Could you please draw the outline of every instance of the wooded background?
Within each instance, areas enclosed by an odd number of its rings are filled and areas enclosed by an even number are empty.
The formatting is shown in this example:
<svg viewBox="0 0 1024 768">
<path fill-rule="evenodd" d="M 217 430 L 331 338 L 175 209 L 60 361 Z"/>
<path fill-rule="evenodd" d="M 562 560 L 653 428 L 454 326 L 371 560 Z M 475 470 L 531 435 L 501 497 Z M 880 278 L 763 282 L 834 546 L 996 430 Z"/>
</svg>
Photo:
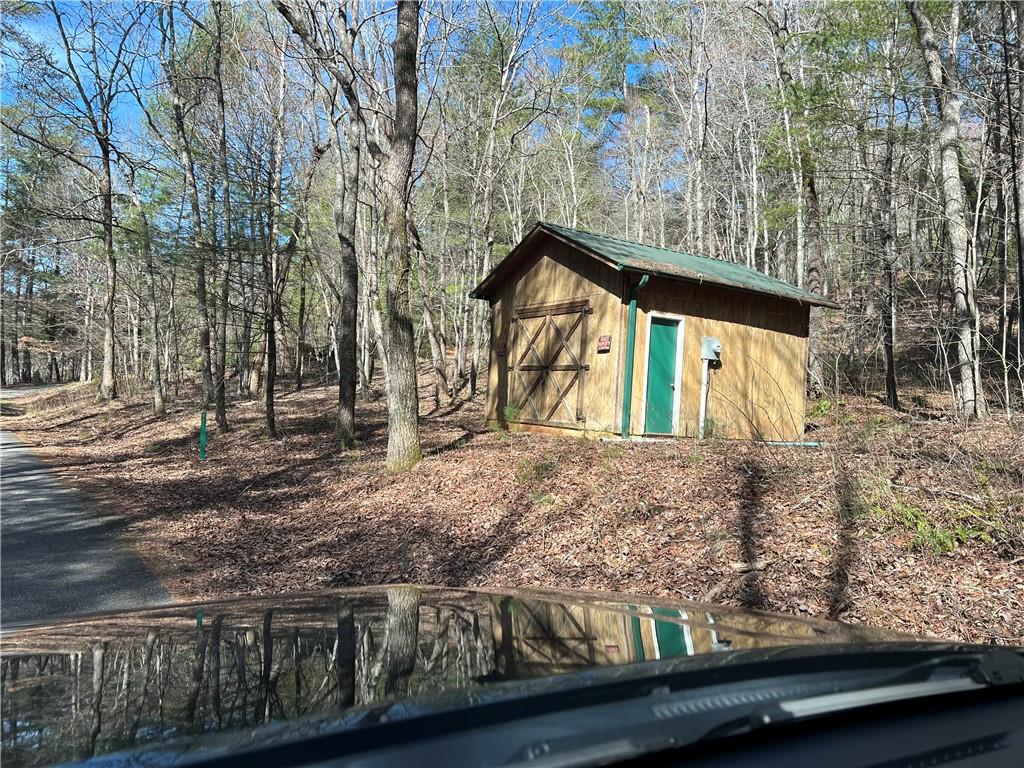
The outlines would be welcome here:
<svg viewBox="0 0 1024 768">
<path fill-rule="evenodd" d="M 417 365 L 424 361 L 435 407 L 476 395 L 486 381 L 489 309 L 466 294 L 538 219 L 742 263 L 840 301 L 842 312 L 812 311 L 809 388 L 817 393 L 878 392 L 897 409 L 903 387 L 951 392 L 956 418 L 971 420 L 1019 408 L 1024 397 L 1023 259 L 1024 3 L 625 2 L 621 3 L 454 2 L 244 2 L 55 3 L 4 4 L 3 195 L 0 381 L 96 381 L 103 400 L 146 389 L 159 416 L 168 398 L 193 398 L 227 431 L 238 401 L 260 398 L 269 435 L 276 435 L 275 392 L 313 382 L 338 386 L 337 439 L 353 443 L 356 395 L 375 398 L 382 379 L 389 412 L 388 467 L 398 471 L 419 461 Z"/>
</svg>

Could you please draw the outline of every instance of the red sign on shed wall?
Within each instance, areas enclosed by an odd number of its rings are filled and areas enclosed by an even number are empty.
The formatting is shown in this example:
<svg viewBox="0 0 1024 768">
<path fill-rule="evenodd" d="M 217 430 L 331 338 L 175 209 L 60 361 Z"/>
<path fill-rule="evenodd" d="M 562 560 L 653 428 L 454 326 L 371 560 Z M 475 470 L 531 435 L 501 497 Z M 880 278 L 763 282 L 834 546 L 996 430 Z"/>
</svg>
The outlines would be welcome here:
<svg viewBox="0 0 1024 768">
<path fill-rule="evenodd" d="M 610 352 L 612 336 L 610 335 L 601 335 L 598 340 L 597 349 L 597 353 L 605 353 Z"/>
</svg>

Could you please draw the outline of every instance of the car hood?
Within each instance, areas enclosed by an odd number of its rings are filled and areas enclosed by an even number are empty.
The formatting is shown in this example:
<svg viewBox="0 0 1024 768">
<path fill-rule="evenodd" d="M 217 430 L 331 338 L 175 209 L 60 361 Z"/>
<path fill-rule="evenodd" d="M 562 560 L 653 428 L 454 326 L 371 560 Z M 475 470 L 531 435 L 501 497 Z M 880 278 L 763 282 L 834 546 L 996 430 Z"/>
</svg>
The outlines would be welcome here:
<svg viewBox="0 0 1024 768">
<path fill-rule="evenodd" d="M 0 641 L 3 682 L 2 721 L 5 764 L 47 764 L 173 744 L 163 762 L 187 755 L 212 732 L 243 735 L 247 744 L 288 721 L 330 717 L 333 723 L 358 724 L 362 713 L 397 706 L 407 713 L 453 697 L 462 701 L 514 686 L 520 692 L 597 668 L 627 669 L 656 659 L 727 659 L 731 654 L 810 645 L 870 643 L 914 638 L 869 628 L 690 602 L 598 593 L 442 588 L 405 585 L 375 588 L 335 590 L 276 598 L 256 597 L 98 615 L 5 633 Z"/>
</svg>

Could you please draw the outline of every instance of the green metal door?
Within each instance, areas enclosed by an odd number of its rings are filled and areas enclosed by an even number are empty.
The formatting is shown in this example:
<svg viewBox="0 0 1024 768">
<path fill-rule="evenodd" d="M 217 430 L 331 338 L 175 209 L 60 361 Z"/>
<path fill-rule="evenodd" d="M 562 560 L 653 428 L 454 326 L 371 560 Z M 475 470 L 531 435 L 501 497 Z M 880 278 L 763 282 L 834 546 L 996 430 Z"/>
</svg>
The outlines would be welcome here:
<svg viewBox="0 0 1024 768">
<path fill-rule="evenodd" d="M 645 426 L 645 432 L 651 434 L 671 434 L 673 430 L 673 416 L 675 397 L 677 338 L 679 330 L 679 321 L 656 317 L 651 320 L 647 383 Z"/>
<path fill-rule="evenodd" d="M 687 636 L 689 629 L 684 625 L 675 622 L 679 619 L 686 619 L 686 613 L 659 608 L 653 608 L 655 619 L 655 634 L 658 644 L 658 658 L 663 659 L 690 655 L 692 642 L 688 643 Z M 673 621 L 661 621 L 658 617 L 665 617 Z"/>
</svg>

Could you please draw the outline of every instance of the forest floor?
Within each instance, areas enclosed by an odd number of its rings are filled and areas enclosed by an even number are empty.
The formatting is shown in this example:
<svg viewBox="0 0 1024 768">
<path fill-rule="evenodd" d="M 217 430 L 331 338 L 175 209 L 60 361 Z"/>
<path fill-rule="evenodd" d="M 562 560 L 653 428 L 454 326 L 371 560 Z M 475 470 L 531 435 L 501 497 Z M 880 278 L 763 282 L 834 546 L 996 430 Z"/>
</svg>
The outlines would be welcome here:
<svg viewBox="0 0 1024 768">
<path fill-rule="evenodd" d="M 809 437 L 822 447 L 780 447 L 737 441 L 602 442 L 490 431 L 484 427 L 481 398 L 433 411 L 423 402 L 422 436 L 426 458 L 412 470 L 400 476 L 384 472 L 387 420 L 384 400 L 358 405 L 359 446 L 341 451 L 332 442 L 334 390 L 328 386 L 279 393 L 280 440 L 267 439 L 258 402 L 239 402 L 230 409 L 231 432 L 210 437 L 208 460 L 199 462 L 196 403 L 179 398 L 164 421 L 154 420 L 142 396 L 99 406 L 85 385 L 64 385 L 29 399 L 24 415 L 10 412 L 1 421 L 71 482 L 126 519 L 135 548 L 179 599 L 398 582 L 601 589 L 703 600 L 848 621 L 948 639 L 1024 644 L 1024 420 L 1001 417 L 965 428 L 950 420 L 938 394 L 905 393 L 914 411 L 896 414 L 876 400 L 851 396 L 811 403 Z"/>
</svg>

